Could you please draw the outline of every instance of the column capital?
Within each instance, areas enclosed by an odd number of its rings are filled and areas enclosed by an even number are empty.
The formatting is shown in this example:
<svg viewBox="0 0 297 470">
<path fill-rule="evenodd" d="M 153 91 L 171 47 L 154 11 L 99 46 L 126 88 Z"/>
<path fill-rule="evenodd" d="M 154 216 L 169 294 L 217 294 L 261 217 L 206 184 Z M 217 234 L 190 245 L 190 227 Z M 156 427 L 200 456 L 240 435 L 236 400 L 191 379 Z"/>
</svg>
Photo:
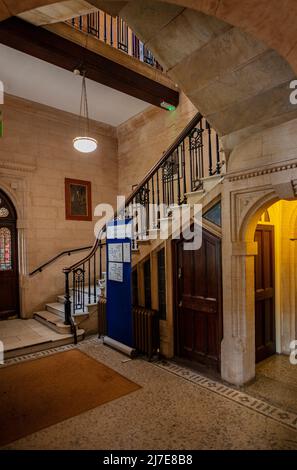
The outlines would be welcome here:
<svg viewBox="0 0 297 470">
<path fill-rule="evenodd" d="M 257 255 L 258 251 L 258 246 L 257 242 L 253 241 L 242 241 L 240 242 L 236 242 L 232 243 L 232 255 L 235 256 L 253 256 Z"/>
</svg>

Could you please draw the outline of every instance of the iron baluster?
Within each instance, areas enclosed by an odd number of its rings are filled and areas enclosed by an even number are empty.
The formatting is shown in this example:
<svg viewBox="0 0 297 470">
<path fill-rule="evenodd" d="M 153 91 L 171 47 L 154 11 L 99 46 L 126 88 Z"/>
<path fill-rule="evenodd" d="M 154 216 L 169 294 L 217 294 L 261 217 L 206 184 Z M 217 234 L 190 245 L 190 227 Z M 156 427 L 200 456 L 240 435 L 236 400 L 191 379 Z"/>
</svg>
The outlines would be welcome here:
<svg viewBox="0 0 297 470">
<path fill-rule="evenodd" d="M 107 40 L 107 16 L 105 12 L 104 13 L 104 41 L 106 44 Z"/>
<path fill-rule="evenodd" d="M 204 170 L 204 164 L 203 145 L 203 120 L 201 120 L 200 123 L 201 141 L 201 146 L 200 144 L 198 148 L 199 156 L 199 160 L 200 164 L 199 169 L 199 177 L 200 181 L 205 175 Z"/>
<path fill-rule="evenodd" d="M 157 177 L 157 203 L 158 207 L 157 216 L 157 228 L 160 228 L 160 220 L 159 220 L 161 216 L 160 213 L 160 196 L 159 179 L 159 168 L 156 173 Z"/>
<path fill-rule="evenodd" d="M 65 315 L 64 324 L 66 325 L 70 325 L 71 323 L 70 319 L 71 317 L 71 302 L 70 297 L 69 278 L 69 273 L 68 271 L 64 271 L 65 277 L 65 292 L 64 299 L 65 297 L 64 306 L 64 317 Z"/>
<path fill-rule="evenodd" d="M 125 42 L 127 46 L 127 51 L 125 52 L 129 53 L 129 38 L 128 31 L 128 27 L 129 26 L 125 25 Z"/>
<path fill-rule="evenodd" d="M 90 260 L 88 260 L 88 302 L 90 305 L 91 301 L 91 269 Z"/>
<path fill-rule="evenodd" d="M 212 164 L 212 150 L 211 133 L 211 128 L 208 122 L 206 122 L 206 127 L 208 131 L 208 145 L 209 163 L 209 176 L 211 176 L 213 175 Z"/>
<path fill-rule="evenodd" d="M 180 151 L 181 146 L 179 146 L 177 150 L 177 191 L 178 205 L 182 204 L 181 203 L 181 196 L 180 179 Z"/>
<path fill-rule="evenodd" d="M 145 214 L 146 212 L 145 225 L 145 231 L 144 231 L 147 236 L 150 222 L 149 206 L 150 204 L 150 197 L 149 182 L 147 182 L 146 187 L 146 191 L 147 195 L 146 199 Z"/>
<path fill-rule="evenodd" d="M 100 247 L 99 254 L 100 258 L 99 259 L 99 278 L 102 279 L 102 246 L 101 241 L 99 247 Z"/>
<path fill-rule="evenodd" d="M 94 273 L 94 282 L 93 280 L 94 284 L 94 303 L 96 303 L 96 250 L 94 254 L 94 260 L 93 258 L 94 264 L 94 269 L 93 267 Z"/>
<path fill-rule="evenodd" d="M 97 31 L 97 36 L 100 40 L 100 13 L 98 10 L 96 17 L 97 15 L 97 25 L 96 23 Z"/>
<path fill-rule="evenodd" d="M 153 174 L 151 183 L 152 189 L 152 200 L 153 206 L 152 223 L 152 228 L 155 228 L 155 221 L 156 223 L 155 218 L 155 193 L 154 180 L 154 176 Z"/>
<path fill-rule="evenodd" d="M 85 309 L 85 276 L 85 264 L 83 264 L 83 267 L 81 279 L 81 296 L 82 310 L 84 313 Z"/>
<path fill-rule="evenodd" d="M 220 174 L 221 165 L 220 160 L 220 155 L 219 142 L 219 138 L 217 132 L 216 134 L 216 173 L 219 174 Z"/>
<path fill-rule="evenodd" d="M 110 44 L 113 48 L 113 18 L 111 15 L 110 20 Z"/>
<path fill-rule="evenodd" d="M 186 175 L 185 156 L 185 140 L 183 140 L 181 146 L 181 151 L 182 157 L 181 155 L 182 163 L 182 169 L 183 187 L 183 202 L 185 201 L 187 189 L 186 179 Z"/>
</svg>

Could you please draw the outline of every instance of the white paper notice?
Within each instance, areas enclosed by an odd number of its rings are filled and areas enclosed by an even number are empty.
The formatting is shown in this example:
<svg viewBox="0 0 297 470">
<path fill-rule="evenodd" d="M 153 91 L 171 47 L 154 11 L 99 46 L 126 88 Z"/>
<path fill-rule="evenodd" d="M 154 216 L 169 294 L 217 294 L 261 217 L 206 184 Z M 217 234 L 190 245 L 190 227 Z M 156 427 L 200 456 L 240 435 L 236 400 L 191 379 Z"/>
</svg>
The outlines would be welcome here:
<svg viewBox="0 0 297 470">
<path fill-rule="evenodd" d="M 123 282 L 123 264 L 121 263 L 113 262 L 109 262 L 108 265 L 108 276 L 111 281 Z"/>
<path fill-rule="evenodd" d="M 111 244 L 112 243 L 108 244 L 108 260 L 112 262 L 122 262 L 123 260 L 122 248 L 122 244 L 121 243 Z"/>
<path fill-rule="evenodd" d="M 123 262 L 128 263 L 130 263 L 131 259 L 130 248 L 130 243 L 123 243 Z"/>
</svg>

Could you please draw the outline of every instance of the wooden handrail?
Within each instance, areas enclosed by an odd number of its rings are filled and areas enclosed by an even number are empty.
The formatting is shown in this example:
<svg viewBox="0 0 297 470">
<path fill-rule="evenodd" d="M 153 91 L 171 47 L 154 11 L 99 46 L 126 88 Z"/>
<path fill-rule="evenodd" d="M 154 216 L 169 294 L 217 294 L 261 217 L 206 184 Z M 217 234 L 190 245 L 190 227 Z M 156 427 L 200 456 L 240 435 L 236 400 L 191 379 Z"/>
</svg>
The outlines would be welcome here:
<svg viewBox="0 0 297 470">
<path fill-rule="evenodd" d="M 137 194 L 139 191 L 150 179 L 161 167 L 163 164 L 169 157 L 179 146 L 184 140 L 194 127 L 199 123 L 203 116 L 198 112 L 175 140 L 168 148 L 164 153 L 159 161 L 156 163 L 132 192 L 127 199 L 125 203 L 125 207 L 127 207 Z M 63 273 L 68 273 L 90 260 L 100 244 L 102 244 L 101 236 L 106 230 L 106 224 L 101 230 L 98 237 L 97 237 L 91 250 L 89 254 L 83 259 L 69 267 L 63 269 Z M 116 211 L 113 218 L 114 218 L 118 215 L 118 211 Z"/>
<path fill-rule="evenodd" d="M 29 272 L 29 276 L 33 276 L 33 275 L 43 271 L 44 268 L 53 263 L 61 257 L 67 255 L 69 256 L 74 253 L 87 250 L 92 248 L 92 246 L 84 246 L 86 247 L 82 247 L 69 250 L 64 250 L 66 251 L 61 252 L 43 264 L 30 273 Z"/>
</svg>

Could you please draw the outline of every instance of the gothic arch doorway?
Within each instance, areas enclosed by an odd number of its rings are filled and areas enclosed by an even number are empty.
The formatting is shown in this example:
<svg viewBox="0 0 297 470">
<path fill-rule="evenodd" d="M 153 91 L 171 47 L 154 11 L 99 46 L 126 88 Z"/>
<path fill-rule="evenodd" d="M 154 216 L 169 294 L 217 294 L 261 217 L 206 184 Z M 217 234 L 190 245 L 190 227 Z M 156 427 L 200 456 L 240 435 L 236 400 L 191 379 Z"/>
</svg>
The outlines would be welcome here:
<svg viewBox="0 0 297 470">
<path fill-rule="evenodd" d="M 2 320 L 19 315 L 19 283 L 18 260 L 18 248 L 17 225 L 17 214 L 11 199 L 0 189 L 0 320 Z"/>
<path fill-rule="evenodd" d="M 266 207 L 259 220 L 255 230 L 255 240 L 258 246 L 257 254 L 255 258 L 255 333 L 256 363 L 272 355 L 276 352 L 288 354 L 290 350 L 290 343 L 296 336 L 296 302 L 297 272 L 296 268 L 297 210 L 297 200 L 280 200 Z"/>
</svg>

